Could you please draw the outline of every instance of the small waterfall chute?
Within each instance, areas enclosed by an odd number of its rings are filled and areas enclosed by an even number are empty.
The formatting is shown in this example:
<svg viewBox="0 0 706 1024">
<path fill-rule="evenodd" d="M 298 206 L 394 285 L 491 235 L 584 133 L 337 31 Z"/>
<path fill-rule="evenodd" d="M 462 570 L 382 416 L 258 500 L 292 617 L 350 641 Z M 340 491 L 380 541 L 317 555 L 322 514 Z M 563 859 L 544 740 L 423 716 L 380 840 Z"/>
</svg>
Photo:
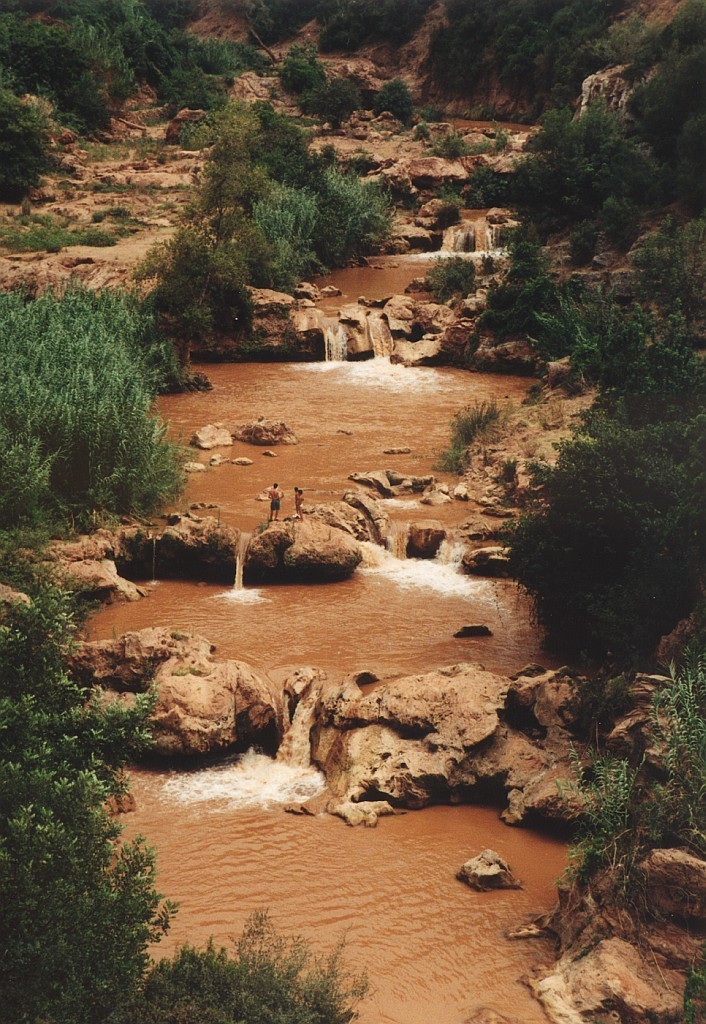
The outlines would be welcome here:
<svg viewBox="0 0 706 1024">
<path fill-rule="evenodd" d="M 318 694 L 317 690 L 310 690 L 299 700 L 290 724 L 282 740 L 276 756 L 277 761 L 301 769 L 308 769 L 311 764 L 311 732 L 315 722 Z"/>
<path fill-rule="evenodd" d="M 462 223 L 451 226 L 445 230 L 442 243 L 442 251 L 453 253 L 470 253 L 476 251 L 476 229 L 474 224 L 466 223 Z"/>
<path fill-rule="evenodd" d="M 486 248 L 488 252 L 498 252 L 501 248 L 501 241 L 502 225 L 492 224 L 488 224 L 486 230 Z"/>
<path fill-rule="evenodd" d="M 325 348 L 325 358 L 326 362 L 342 362 L 347 360 L 347 334 L 343 325 L 339 323 L 326 325 L 324 328 Z"/>
<path fill-rule="evenodd" d="M 241 531 L 236 554 L 235 568 L 234 589 L 237 591 L 243 590 L 243 574 L 248 550 L 251 539 L 251 534 Z"/>
<path fill-rule="evenodd" d="M 392 521 L 390 525 L 389 531 L 386 538 L 386 548 L 396 559 L 405 560 L 407 557 L 407 550 L 409 531 L 409 524 Z"/>
</svg>

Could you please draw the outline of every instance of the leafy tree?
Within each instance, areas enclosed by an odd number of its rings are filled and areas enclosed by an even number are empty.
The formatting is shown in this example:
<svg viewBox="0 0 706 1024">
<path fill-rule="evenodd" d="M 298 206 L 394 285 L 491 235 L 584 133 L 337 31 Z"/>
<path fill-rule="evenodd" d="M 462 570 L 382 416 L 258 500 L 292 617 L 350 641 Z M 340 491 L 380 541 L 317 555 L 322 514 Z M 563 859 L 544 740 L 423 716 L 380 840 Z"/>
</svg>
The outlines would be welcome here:
<svg viewBox="0 0 706 1024">
<path fill-rule="evenodd" d="M 289 91 L 297 94 L 310 91 L 325 85 L 326 81 L 326 74 L 323 64 L 319 61 L 316 48 L 310 42 L 302 45 L 295 45 L 290 48 L 280 68 L 280 76 L 283 86 Z"/>
<path fill-rule="evenodd" d="M 540 312 L 549 312 L 557 307 L 559 292 L 550 275 L 548 256 L 531 230 L 519 229 L 512 233 L 508 245 L 510 264 L 507 274 L 501 284 L 491 288 L 488 295 L 488 308 L 480 317 L 478 323 L 479 327 L 490 327 L 500 339 L 513 335 L 533 332 Z"/>
<path fill-rule="evenodd" d="M 367 986 L 365 977 L 352 976 L 343 966 L 341 945 L 327 956 L 315 959 L 304 941 L 298 938 L 288 940 L 278 935 L 265 913 L 258 913 L 249 919 L 232 955 L 223 947 L 217 949 L 211 942 L 203 951 L 185 945 L 171 959 L 164 959 L 152 966 L 139 995 L 111 1016 L 108 1024 L 169 1024 L 176 1020 L 197 1024 L 209 1024 L 213 1022 L 260 1021 L 270 1024 L 348 1024 L 357 1018 L 356 1005 L 365 994 Z"/>
<path fill-rule="evenodd" d="M 404 124 L 409 124 L 414 112 L 414 105 L 409 88 L 403 80 L 398 78 L 392 80 L 384 85 L 374 98 L 373 109 L 378 115 L 386 110 Z"/>
<path fill-rule="evenodd" d="M 360 92 L 354 82 L 347 78 L 335 78 L 326 84 L 319 86 L 303 96 L 301 103 L 305 113 L 315 114 L 337 127 L 357 109 L 361 107 L 362 101 Z"/>
<path fill-rule="evenodd" d="M 2 89 L 0 93 L 0 195 L 7 200 L 17 199 L 38 183 L 41 173 L 46 169 L 48 162 L 48 127 L 45 120 L 37 108 L 16 98 L 10 91 Z"/>
<path fill-rule="evenodd" d="M 690 221 L 681 227 L 674 218 L 668 218 L 657 232 L 644 239 L 632 258 L 637 274 L 638 294 L 643 301 L 663 309 L 672 309 L 678 303 L 697 347 L 702 344 L 706 329 L 706 223 L 704 219 Z"/>
<path fill-rule="evenodd" d="M 52 587 L 41 586 L 29 606 L 11 604 L 0 627 L 0 674 L 4 682 L 0 703 L 0 742 L 4 753 L 0 768 L 0 895 L 3 911 L 0 933 L 0 1020 L 5 1024 L 33 1024 L 40 1019 L 62 1024 L 96 1024 L 138 983 L 148 962 L 147 947 L 165 932 L 174 909 L 154 891 L 155 857 L 139 838 L 130 842 L 120 840 L 121 826 L 106 812 L 106 801 L 125 792 L 122 767 L 147 747 L 149 739 L 146 723 L 152 698 L 139 695 L 133 706 L 103 703 L 76 684 L 63 667 L 74 624 L 68 597 Z"/>
</svg>

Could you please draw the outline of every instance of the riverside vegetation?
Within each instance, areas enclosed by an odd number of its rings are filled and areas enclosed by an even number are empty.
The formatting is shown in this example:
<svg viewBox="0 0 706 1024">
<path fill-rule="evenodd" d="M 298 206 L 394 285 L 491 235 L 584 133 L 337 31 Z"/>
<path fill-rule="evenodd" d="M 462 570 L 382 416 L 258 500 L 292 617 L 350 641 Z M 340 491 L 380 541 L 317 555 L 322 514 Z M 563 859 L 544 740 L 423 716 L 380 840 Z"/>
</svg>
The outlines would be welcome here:
<svg viewBox="0 0 706 1024">
<path fill-rule="evenodd" d="M 183 30 L 193 11 L 190 2 L 56 0 L 49 21 L 25 17 L 47 5 L 16 0 L 0 18 L 0 191 L 7 200 L 21 198 L 49 166 L 52 120 L 85 133 L 103 129 L 120 102 L 145 83 L 170 110 L 193 105 L 211 112 L 188 144 L 212 147 L 199 185 L 173 238 L 151 253 L 140 274 L 153 290 L 149 298 L 74 290 L 30 300 L 21 294 L 0 296 L 0 528 L 0 579 L 29 593 L 32 605 L 13 603 L 0 622 L 3 815 L 0 825 L 0 889 L 4 913 L 0 1020 L 73 1024 L 253 1019 L 312 1024 L 351 1021 L 365 984 L 345 972 L 338 953 L 313 961 L 304 945 L 277 939 L 264 917 L 251 922 L 235 951 L 183 949 L 171 960 L 151 964 L 146 947 L 166 931 L 174 909 L 154 889 L 155 855 L 139 841 L 124 843 L 104 804 L 124 795 L 123 767 L 148 748 L 149 694 L 130 707 L 100 705 L 67 674 L 64 659 L 76 622 L 75 600 L 15 555 L 14 548 L 39 542 L 16 528 L 84 527 L 124 513 L 145 514 L 179 491 L 182 456 L 149 410 L 158 391 L 177 385 L 182 373 L 169 338 L 187 359 L 189 337 L 250 330 L 250 285 L 287 289 L 305 276 L 370 252 L 390 230 L 389 195 L 341 168 L 331 152 L 313 153 L 302 129 L 264 103 L 247 108 L 227 101 L 228 83 L 245 68 L 264 68 L 270 60 L 249 44 L 197 39 Z M 470 96 L 482 80 L 495 76 L 526 97 L 529 117 L 544 113 L 542 128 L 512 171 L 476 170 L 462 191 L 468 205 L 513 204 L 527 223 L 509 242 L 509 269 L 491 289 L 478 327 L 500 338 L 527 337 L 539 359 L 570 359 L 569 389 L 596 388 L 597 401 L 561 446 L 556 462 L 533 465 L 530 502 L 507 536 L 512 574 L 534 598 L 538 620 L 558 649 L 602 668 L 580 693 L 596 722 L 637 666 L 652 665 L 657 639 L 691 614 L 694 647 L 653 700 L 652 723 L 664 751 L 662 769 L 652 776 L 642 760 L 598 756 L 577 767 L 577 790 L 584 804 L 573 862 L 577 887 L 610 874 L 610 895 L 638 916 L 649 916 L 639 863 L 653 845 L 682 846 L 703 858 L 706 769 L 706 613 L 703 602 L 706 500 L 703 344 L 706 282 L 704 207 L 706 3 L 688 0 L 664 29 L 631 17 L 612 22 L 622 3 L 444 3 L 449 23 L 434 33 L 430 63 L 440 84 Z M 318 18 L 322 53 L 382 40 L 398 45 L 409 39 L 431 4 L 423 0 L 371 2 L 222 0 L 270 44 Z M 315 47 L 292 47 L 278 70 L 283 84 L 309 113 L 337 124 L 361 102 L 348 80 L 328 79 Z M 587 266 L 603 243 L 629 254 L 638 294 L 627 304 L 613 291 L 557 277 L 543 242 L 564 236 L 574 267 Z M 626 118 L 598 103 L 577 120 L 568 108 L 586 75 L 613 62 L 627 65 L 627 78 L 636 83 Z M 456 415 L 447 468 L 463 469 L 470 444 L 501 418 L 497 406 L 479 406 Z M 472 265 L 451 260 L 429 275 L 435 296 L 442 302 L 473 291 Z M 391 81 L 374 102 L 407 123 L 412 117 L 409 92 Z M 685 1019 L 703 1016 L 706 971 L 696 965 L 686 986 Z M 464 153 L 452 132 L 437 144 L 447 156 Z"/>
</svg>

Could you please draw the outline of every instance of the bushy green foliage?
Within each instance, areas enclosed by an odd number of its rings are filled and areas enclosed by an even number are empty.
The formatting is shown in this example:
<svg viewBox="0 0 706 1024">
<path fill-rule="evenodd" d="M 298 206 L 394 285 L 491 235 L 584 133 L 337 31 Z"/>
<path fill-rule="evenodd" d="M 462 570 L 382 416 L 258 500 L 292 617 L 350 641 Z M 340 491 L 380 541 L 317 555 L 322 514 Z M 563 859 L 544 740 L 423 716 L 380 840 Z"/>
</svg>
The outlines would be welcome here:
<svg viewBox="0 0 706 1024">
<path fill-rule="evenodd" d="M 502 283 L 491 288 L 488 294 L 488 308 L 479 319 L 479 326 L 491 328 L 499 338 L 534 332 L 539 312 L 548 312 L 556 308 L 560 292 L 550 275 L 548 256 L 532 232 L 521 228 L 511 234 L 508 244 L 510 265 Z"/>
<path fill-rule="evenodd" d="M 706 207 L 706 183 L 703 170 L 706 159 L 705 127 L 706 123 L 706 0 L 687 0 L 663 32 L 661 40 L 662 58 L 656 73 L 636 90 L 630 102 L 631 110 L 638 120 L 639 133 L 651 146 L 657 156 L 670 170 L 668 181 L 670 194 L 679 196 L 696 214 Z"/>
<path fill-rule="evenodd" d="M 250 328 L 251 306 L 247 285 L 287 287 L 318 267 L 339 265 L 350 257 L 365 253 L 390 231 L 386 197 L 379 187 L 344 174 L 322 157 L 309 154 L 302 131 L 267 107 L 242 108 L 233 103 L 212 118 L 210 130 L 215 141 L 194 200 L 188 206 L 181 226 L 174 237 L 151 252 L 141 268 L 141 277 L 155 281 L 153 300 L 172 334 L 183 339 L 204 338 L 215 329 L 238 335 L 244 341 Z"/>
<path fill-rule="evenodd" d="M 657 232 L 644 239 L 632 259 L 637 272 L 638 294 L 642 301 L 654 307 L 669 310 L 678 306 L 683 314 L 695 347 L 703 347 L 706 331 L 706 219 L 692 220 L 681 226 L 672 218 L 668 218 Z"/>
<path fill-rule="evenodd" d="M 348 78 L 336 78 L 315 88 L 301 97 L 302 110 L 306 113 L 316 115 L 324 121 L 330 122 L 333 127 L 339 127 L 354 111 L 362 106 L 362 100 L 360 92 L 354 81 Z"/>
<path fill-rule="evenodd" d="M 424 15 L 431 5 L 432 0 L 319 0 L 317 15 L 323 27 L 320 37 L 320 46 L 324 52 L 336 50 L 352 51 L 372 40 L 400 45 L 408 40 L 419 25 Z"/>
<path fill-rule="evenodd" d="M 0 227 L 0 246 L 14 252 L 45 250 L 49 252 L 57 252 L 66 247 L 80 245 L 100 247 L 109 247 L 116 244 L 118 238 L 110 232 L 92 226 L 70 227 L 68 219 L 58 220 L 48 215 L 30 215 L 16 218 L 5 226 Z"/>
<path fill-rule="evenodd" d="M 571 234 L 569 240 L 569 250 L 571 259 L 574 264 L 582 265 L 590 261 L 594 257 L 597 241 L 597 231 L 595 223 L 589 220 L 578 224 Z"/>
<path fill-rule="evenodd" d="M 170 1024 L 176 1020 L 197 1024 L 212 1024 L 216 1022 L 261 1021 L 270 1024 L 348 1024 L 357 1018 L 356 1005 L 365 994 L 367 986 L 364 976 L 353 976 L 344 968 L 341 945 L 326 957 L 314 958 L 307 943 L 302 938 L 286 939 L 278 935 L 266 914 L 261 912 L 250 917 L 232 955 L 225 947 L 217 948 L 211 942 L 203 951 L 184 945 L 174 956 L 153 965 L 138 996 L 127 1007 L 118 1009 L 109 1019 L 108 1024 Z"/>
<path fill-rule="evenodd" d="M 656 165 L 626 134 L 623 123 L 618 115 L 595 103 L 579 118 L 575 120 L 570 109 L 551 110 L 544 116 L 541 131 L 532 142 L 533 155 L 519 162 L 513 185 L 513 198 L 546 221 L 550 227 L 567 220 L 574 221 L 594 217 L 605 210 L 606 203 L 632 204 L 639 208 L 658 198 L 658 177 Z M 617 222 L 617 211 L 613 209 L 613 222 Z"/>
<path fill-rule="evenodd" d="M 475 268 L 472 260 L 461 257 L 452 257 L 445 259 L 437 259 L 427 274 L 426 281 L 437 302 L 445 302 L 456 296 L 465 296 L 474 290 L 475 280 Z"/>
<path fill-rule="evenodd" d="M 8 89 L 0 89 L 0 199 L 15 200 L 25 194 L 29 188 L 37 185 L 41 174 L 48 166 L 48 125 L 38 109 L 18 99 Z"/>
<path fill-rule="evenodd" d="M 434 138 L 431 148 L 434 155 L 444 158 L 451 159 L 466 155 L 471 151 L 459 132 L 452 130 L 444 133 Z"/>
<path fill-rule="evenodd" d="M 499 424 L 501 417 L 501 411 L 494 400 L 478 402 L 459 411 L 454 417 L 451 423 L 451 439 L 449 448 L 439 455 L 439 468 L 447 472 L 461 473 L 467 467 L 469 455 L 469 446 L 476 440 L 487 438 Z"/>
<path fill-rule="evenodd" d="M 414 106 L 411 93 L 405 82 L 398 78 L 386 83 L 377 94 L 374 99 L 373 110 L 377 114 L 387 111 L 404 124 L 408 124 L 411 120 L 414 110 Z"/>
<path fill-rule="evenodd" d="M 280 67 L 279 73 L 284 88 L 296 94 L 311 91 L 326 84 L 326 75 L 324 66 L 319 60 L 315 46 L 310 43 L 301 45 L 295 45 L 290 48 Z"/>
<path fill-rule="evenodd" d="M 31 607 L 16 603 L 5 612 L 0 630 L 0 675 L 3 681 L 0 712 L 2 814 L 0 818 L 0 897 L 3 909 L 0 949 L 0 1020 L 5 1024 L 29 1024 L 42 1019 L 60 1024 L 92 1024 L 101 1019 L 137 985 L 147 964 L 147 946 L 165 932 L 173 908 L 156 893 L 154 856 L 141 839 L 119 842 L 121 827 L 107 813 L 104 801 L 125 791 L 121 768 L 150 744 L 146 721 L 154 702 L 146 695 L 138 696 L 133 705 L 104 704 L 70 679 L 64 664 L 73 629 L 71 606 L 65 594 L 51 587 L 35 587 Z"/>
<path fill-rule="evenodd" d="M 0 295 L 0 347 L 4 354 L 0 367 L 0 526 L 11 526 L 20 520 L 31 522 L 67 516 L 83 521 L 95 510 L 116 513 L 149 511 L 176 492 L 181 482 L 178 451 L 165 440 L 165 427 L 149 414 L 152 400 L 164 376 L 168 357 L 154 343 L 152 318 L 140 312 L 135 301 L 122 295 L 72 290 L 58 300 L 49 294 L 29 302 L 19 293 Z"/>
<path fill-rule="evenodd" d="M 560 445 L 557 466 L 538 465 L 534 481 L 542 488 L 541 501 L 521 518 L 511 537 L 510 571 L 534 599 L 538 619 L 554 645 L 573 654 L 584 652 L 603 659 L 610 653 L 617 662 L 627 664 L 652 650 L 659 639 L 690 611 L 697 596 L 703 553 L 704 497 L 698 491 L 693 471 L 704 439 L 688 419 L 688 399 L 678 395 L 683 421 L 665 415 L 663 397 L 632 401 L 629 415 L 625 407 L 609 412 L 593 412 L 573 437 Z"/>
<path fill-rule="evenodd" d="M 702 952 L 700 963 L 694 966 L 688 975 L 684 995 L 684 1016 L 685 1024 L 701 1024 L 706 1017 L 706 948 Z"/>
<path fill-rule="evenodd" d="M 582 79 L 606 63 L 600 46 L 613 14 L 622 7 L 621 0 L 507 0 L 501 5 L 492 0 L 446 0 L 446 24 L 439 27 L 433 40 L 432 57 L 435 78 L 448 88 L 467 96 L 489 78 L 497 77 L 516 95 L 520 95 L 533 103 L 535 116 L 543 110 L 550 99 L 555 103 L 570 102 L 578 94 Z"/>
<path fill-rule="evenodd" d="M 653 728 L 662 750 L 660 779 L 651 778 L 641 761 L 632 764 L 625 759 L 596 755 L 585 769 L 576 758 L 577 784 L 573 791 L 579 796 L 582 810 L 577 843 L 570 852 L 574 870 L 583 881 L 608 868 L 616 894 L 640 913 L 652 910 L 642 905 L 639 896 L 641 881 L 640 860 L 656 846 L 685 846 L 702 859 L 706 853 L 706 662 L 702 651 L 688 651 L 685 664 L 679 672 L 672 671 L 669 683 L 657 691 L 653 700 Z M 697 976 L 687 990 L 687 997 L 699 997 L 702 992 Z"/>
</svg>

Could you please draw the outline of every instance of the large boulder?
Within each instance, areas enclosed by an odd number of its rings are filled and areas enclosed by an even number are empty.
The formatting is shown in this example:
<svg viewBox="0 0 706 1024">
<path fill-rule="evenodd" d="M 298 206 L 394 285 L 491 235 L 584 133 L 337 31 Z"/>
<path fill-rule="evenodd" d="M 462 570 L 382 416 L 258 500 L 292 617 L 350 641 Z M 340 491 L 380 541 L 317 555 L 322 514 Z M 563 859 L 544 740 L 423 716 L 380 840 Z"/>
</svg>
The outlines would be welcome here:
<svg viewBox="0 0 706 1024">
<path fill-rule="evenodd" d="M 84 592 L 88 596 L 105 603 L 130 602 L 138 600 L 145 595 L 145 590 L 121 576 L 114 561 L 110 559 L 97 560 L 87 559 L 60 564 L 58 571 L 70 585 Z"/>
<path fill-rule="evenodd" d="M 491 577 L 502 577 L 508 575 L 509 560 L 507 549 L 500 546 L 488 546 L 469 551 L 464 554 L 462 561 L 464 571 L 469 574 Z"/>
<path fill-rule="evenodd" d="M 420 520 L 410 524 L 407 537 L 407 557 L 424 558 L 431 559 L 435 557 L 442 543 L 446 537 L 446 529 L 441 523 L 435 520 Z"/>
<path fill-rule="evenodd" d="M 206 111 L 199 109 L 194 109 L 184 108 L 178 112 L 168 125 L 165 131 L 165 140 L 168 144 L 177 145 L 181 142 L 181 133 L 184 127 L 188 124 L 198 123 L 206 117 Z"/>
<path fill-rule="evenodd" d="M 199 517 L 191 513 L 169 516 L 168 526 L 157 540 L 154 572 L 160 578 L 191 578 L 229 583 L 233 581 L 239 540 L 239 531 L 221 523 L 213 517 Z"/>
<path fill-rule="evenodd" d="M 280 444 L 293 445 L 299 443 L 293 431 L 283 421 L 271 421 L 263 418 L 236 427 L 233 433 L 234 439 L 255 445 L 267 447 Z"/>
<path fill-rule="evenodd" d="M 159 700 L 152 717 L 155 753 L 166 757 L 204 755 L 225 749 L 244 749 L 254 743 L 275 750 L 282 736 L 284 716 L 283 697 L 268 681 L 260 677 L 245 663 L 234 661 L 217 662 L 213 658 L 214 647 L 204 638 L 162 629 L 148 629 L 111 640 L 79 644 L 72 657 L 72 669 L 84 682 L 98 685 L 109 691 L 109 699 L 129 700 L 131 694 L 153 687 Z"/>
<path fill-rule="evenodd" d="M 510 866 L 496 851 L 485 849 L 481 853 L 465 862 L 457 873 L 457 878 L 465 883 L 470 887 L 478 891 L 487 891 L 495 889 L 520 889 L 522 886 L 512 873 Z"/>
<path fill-rule="evenodd" d="M 702 920 L 706 914 L 706 862 L 683 849 L 653 849 L 641 865 L 645 878 L 650 906 L 659 912 L 682 919 Z"/>
<path fill-rule="evenodd" d="M 550 975 L 530 983 L 533 992 L 543 1005 L 550 1019 L 565 1024 L 593 1024 L 596 1020 L 611 1019 L 626 1024 L 678 1024 L 683 1020 L 683 976 L 645 956 L 634 946 L 617 936 L 601 940 L 594 947 L 563 955 Z"/>
<path fill-rule="evenodd" d="M 350 533 L 333 527 L 323 521 L 306 518 L 300 522 L 274 522 L 253 537 L 248 548 L 244 571 L 247 579 L 254 580 L 277 578 L 317 581 L 333 581 L 347 578 L 355 569 L 363 558 L 360 546 Z"/>
<path fill-rule="evenodd" d="M 227 447 L 233 445 L 233 438 L 230 429 L 221 423 L 207 425 L 195 432 L 191 440 L 191 445 L 202 450 L 210 450 L 217 447 Z"/>
</svg>

